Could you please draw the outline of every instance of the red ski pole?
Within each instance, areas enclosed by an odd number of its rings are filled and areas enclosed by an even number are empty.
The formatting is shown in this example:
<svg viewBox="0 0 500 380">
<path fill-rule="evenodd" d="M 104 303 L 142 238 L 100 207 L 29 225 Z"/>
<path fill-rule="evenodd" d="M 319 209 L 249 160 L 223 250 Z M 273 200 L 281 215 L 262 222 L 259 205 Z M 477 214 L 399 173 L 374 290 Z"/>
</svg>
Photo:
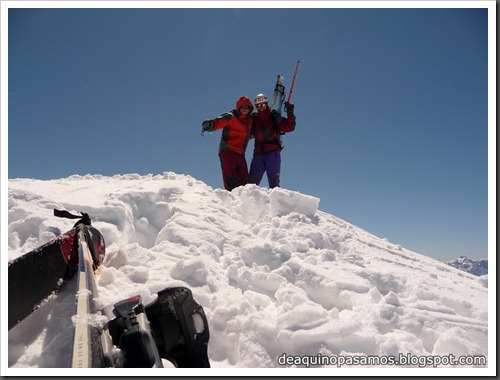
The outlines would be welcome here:
<svg viewBox="0 0 500 380">
<path fill-rule="evenodd" d="M 298 70 L 299 68 L 300 62 L 300 58 L 297 62 L 295 71 L 294 76 L 292 81 L 288 98 L 287 102 L 290 103 L 290 101 L 294 87 Z"/>
</svg>

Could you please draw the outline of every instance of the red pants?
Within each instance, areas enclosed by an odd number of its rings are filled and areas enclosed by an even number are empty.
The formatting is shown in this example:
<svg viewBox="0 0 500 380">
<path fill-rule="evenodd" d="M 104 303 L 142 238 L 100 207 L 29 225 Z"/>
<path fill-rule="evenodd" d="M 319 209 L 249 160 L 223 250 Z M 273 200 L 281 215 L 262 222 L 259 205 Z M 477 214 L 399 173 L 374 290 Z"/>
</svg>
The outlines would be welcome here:
<svg viewBox="0 0 500 380">
<path fill-rule="evenodd" d="M 249 176 L 248 171 L 247 163 L 244 155 L 228 150 L 224 150 L 219 153 L 221 164 L 223 180 L 225 189 L 229 191 L 239 186 L 247 184 Z"/>
</svg>

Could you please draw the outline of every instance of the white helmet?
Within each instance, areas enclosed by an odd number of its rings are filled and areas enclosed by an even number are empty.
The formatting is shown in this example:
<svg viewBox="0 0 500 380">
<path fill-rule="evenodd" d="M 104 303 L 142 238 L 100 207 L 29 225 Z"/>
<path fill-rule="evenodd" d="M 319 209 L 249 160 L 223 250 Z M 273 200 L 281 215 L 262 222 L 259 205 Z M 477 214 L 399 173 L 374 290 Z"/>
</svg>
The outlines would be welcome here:
<svg viewBox="0 0 500 380">
<path fill-rule="evenodd" d="M 263 94 L 261 93 L 257 95 L 256 95 L 254 100 L 254 104 L 256 105 L 258 104 L 267 103 L 268 101 L 267 97 Z"/>
</svg>

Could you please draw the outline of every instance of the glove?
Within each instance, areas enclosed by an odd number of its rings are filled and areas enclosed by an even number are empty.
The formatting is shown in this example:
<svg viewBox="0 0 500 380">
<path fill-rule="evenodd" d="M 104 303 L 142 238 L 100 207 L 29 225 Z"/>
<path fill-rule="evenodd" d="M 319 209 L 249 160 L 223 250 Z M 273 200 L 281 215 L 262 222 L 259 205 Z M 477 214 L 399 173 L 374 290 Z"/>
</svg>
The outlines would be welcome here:
<svg viewBox="0 0 500 380">
<path fill-rule="evenodd" d="M 284 109 L 287 114 L 293 114 L 294 112 L 294 105 L 287 102 L 285 102 L 284 105 Z"/>
<path fill-rule="evenodd" d="M 214 126 L 214 122 L 211 120 L 204 120 L 202 123 L 202 132 L 208 131 L 209 132 L 213 130 Z"/>
<path fill-rule="evenodd" d="M 282 120 L 282 117 L 276 110 L 272 110 L 271 113 L 272 120 L 275 125 L 279 125 L 280 124 Z"/>
</svg>

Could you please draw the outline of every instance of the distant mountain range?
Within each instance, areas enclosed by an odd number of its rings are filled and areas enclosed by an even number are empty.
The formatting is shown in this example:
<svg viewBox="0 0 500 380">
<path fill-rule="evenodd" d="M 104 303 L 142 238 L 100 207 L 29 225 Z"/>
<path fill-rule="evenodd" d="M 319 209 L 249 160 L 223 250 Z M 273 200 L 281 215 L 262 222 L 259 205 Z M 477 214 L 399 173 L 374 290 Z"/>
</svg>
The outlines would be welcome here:
<svg viewBox="0 0 500 380">
<path fill-rule="evenodd" d="M 447 264 L 464 271 L 475 275 L 480 276 L 488 274 L 488 260 L 486 259 L 475 260 L 467 258 L 466 256 L 461 256 L 453 260 L 447 262 Z"/>
</svg>

